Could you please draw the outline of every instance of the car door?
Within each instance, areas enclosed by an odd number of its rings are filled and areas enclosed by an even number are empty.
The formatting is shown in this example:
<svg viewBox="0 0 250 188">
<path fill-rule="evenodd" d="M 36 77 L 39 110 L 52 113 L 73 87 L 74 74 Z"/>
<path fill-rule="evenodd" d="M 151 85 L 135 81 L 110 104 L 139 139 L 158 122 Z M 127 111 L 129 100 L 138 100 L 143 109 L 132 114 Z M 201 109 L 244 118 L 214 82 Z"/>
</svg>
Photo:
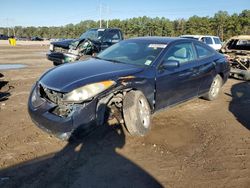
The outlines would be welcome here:
<svg viewBox="0 0 250 188">
<path fill-rule="evenodd" d="M 195 47 L 198 60 L 197 59 L 198 69 L 199 75 L 198 76 L 201 81 L 200 83 L 198 95 L 202 94 L 208 91 L 212 82 L 213 79 L 216 73 L 215 67 L 216 63 L 215 63 L 217 59 L 215 59 L 215 54 L 216 52 L 205 45 L 201 43 L 194 42 L 194 45 Z"/>
<path fill-rule="evenodd" d="M 173 68 L 169 68 L 163 69 L 160 64 L 156 73 L 156 106 L 155 104 L 156 109 L 160 109 L 165 107 L 171 105 L 184 101 L 195 96 L 197 96 L 200 83 L 199 84 L 198 74 L 197 59 L 195 50 L 192 42 L 178 42 L 169 47 L 161 61 L 163 63 L 173 62 L 174 61 L 179 63 L 179 67 Z"/>
</svg>

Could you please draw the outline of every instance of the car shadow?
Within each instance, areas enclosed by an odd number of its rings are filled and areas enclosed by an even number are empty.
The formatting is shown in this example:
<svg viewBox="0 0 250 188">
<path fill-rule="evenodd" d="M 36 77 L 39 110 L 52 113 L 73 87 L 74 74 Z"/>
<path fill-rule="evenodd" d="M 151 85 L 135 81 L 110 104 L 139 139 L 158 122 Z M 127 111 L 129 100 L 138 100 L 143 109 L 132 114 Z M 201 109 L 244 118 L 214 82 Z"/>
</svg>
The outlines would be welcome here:
<svg viewBox="0 0 250 188">
<path fill-rule="evenodd" d="M 232 86 L 231 91 L 231 95 L 229 94 L 232 98 L 232 99 L 229 105 L 229 109 L 240 123 L 249 130 L 250 130 L 250 88 L 250 82 L 242 82 Z"/>
<path fill-rule="evenodd" d="M 112 125 L 103 125 L 97 128 L 88 135 L 81 139 L 77 139 L 68 143 L 62 150 L 55 154 L 50 155 L 14 166 L 0 171 L 0 187 L 71 187 L 149 187 L 163 187 L 156 179 L 143 169 L 125 157 L 119 154 L 116 150 L 125 146 L 125 135 L 122 126 L 118 124 Z"/>
</svg>

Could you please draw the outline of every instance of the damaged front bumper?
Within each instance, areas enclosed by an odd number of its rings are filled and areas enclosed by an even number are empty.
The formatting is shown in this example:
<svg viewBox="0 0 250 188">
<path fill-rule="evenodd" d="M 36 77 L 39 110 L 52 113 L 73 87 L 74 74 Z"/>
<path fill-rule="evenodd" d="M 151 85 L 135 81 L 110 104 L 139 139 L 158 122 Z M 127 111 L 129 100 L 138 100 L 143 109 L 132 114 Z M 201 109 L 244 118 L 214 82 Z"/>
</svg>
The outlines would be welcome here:
<svg viewBox="0 0 250 188">
<path fill-rule="evenodd" d="M 40 89 L 38 84 L 32 89 L 32 91 L 28 103 L 28 109 L 30 116 L 32 120 L 37 126 L 43 130 L 56 136 L 61 139 L 65 140 L 69 139 L 69 138 L 76 129 L 81 128 L 85 130 L 89 129 L 96 121 L 96 113 L 97 99 L 92 100 L 92 101 L 81 104 L 60 105 L 53 102 L 45 98 L 40 95 Z M 60 113 L 61 110 L 64 113 Z"/>
<path fill-rule="evenodd" d="M 78 56 L 73 54 L 66 53 L 54 52 L 49 52 L 45 55 L 47 55 L 47 59 L 54 62 L 55 65 L 58 65 L 71 62 L 76 61 L 78 58 Z"/>
</svg>

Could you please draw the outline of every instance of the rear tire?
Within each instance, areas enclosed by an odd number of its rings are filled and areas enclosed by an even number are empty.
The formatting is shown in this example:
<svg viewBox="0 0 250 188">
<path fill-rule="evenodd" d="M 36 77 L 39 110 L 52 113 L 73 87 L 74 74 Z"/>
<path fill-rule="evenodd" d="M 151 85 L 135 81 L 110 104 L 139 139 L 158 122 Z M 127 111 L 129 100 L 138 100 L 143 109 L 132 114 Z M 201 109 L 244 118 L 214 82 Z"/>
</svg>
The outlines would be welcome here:
<svg viewBox="0 0 250 188">
<path fill-rule="evenodd" d="M 131 135 L 136 135 L 143 136 L 150 130 L 151 124 L 151 110 L 147 100 L 141 91 L 131 91 L 125 95 L 123 103 L 123 114 L 126 128 Z"/>
<path fill-rule="evenodd" d="M 208 100 L 211 101 L 216 99 L 216 97 L 217 99 L 221 90 L 222 84 L 222 80 L 221 76 L 217 74 L 214 78 L 209 90 L 209 92 L 205 95 L 203 97 Z"/>
</svg>

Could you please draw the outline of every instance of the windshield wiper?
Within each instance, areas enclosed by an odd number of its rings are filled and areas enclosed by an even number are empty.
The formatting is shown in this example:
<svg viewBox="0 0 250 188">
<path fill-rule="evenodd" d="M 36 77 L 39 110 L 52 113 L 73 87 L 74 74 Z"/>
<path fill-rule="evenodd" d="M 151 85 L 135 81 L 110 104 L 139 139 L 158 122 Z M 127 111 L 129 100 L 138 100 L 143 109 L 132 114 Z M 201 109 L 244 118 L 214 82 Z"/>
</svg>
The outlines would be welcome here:
<svg viewBox="0 0 250 188">
<path fill-rule="evenodd" d="M 112 62 L 117 63 L 124 63 L 120 61 L 119 60 L 109 59 L 108 59 L 103 59 L 103 60 Z"/>
<path fill-rule="evenodd" d="M 111 59 L 107 59 L 101 58 L 97 56 L 96 56 L 92 58 L 103 60 L 112 62 L 117 63 L 124 63 L 118 60 Z"/>
<path fill-rule="evenodd" d="M 101 58 L 96 56 L 92 56 L 93 58 L 98 59 L 103 59 Z"/>
</svg>

